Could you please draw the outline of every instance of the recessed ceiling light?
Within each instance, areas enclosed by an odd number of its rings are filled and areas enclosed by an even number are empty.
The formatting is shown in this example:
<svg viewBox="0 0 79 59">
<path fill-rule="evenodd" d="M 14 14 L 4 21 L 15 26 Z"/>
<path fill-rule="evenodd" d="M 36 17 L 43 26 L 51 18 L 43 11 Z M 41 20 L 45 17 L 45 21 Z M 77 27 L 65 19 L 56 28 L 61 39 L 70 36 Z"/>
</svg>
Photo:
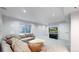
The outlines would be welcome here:
<svg viewBox="0 0 79 59">
<path fill-rule="evenodd" d="M 24 8 L 23 12 L 26 13 L 27 12 Z"/>
<path fill-rule="evenodd" d="M 55 14 L 52 14 L 52 16 L 55 16 Z"/>
<path fill-rule="evenodd" d="M 78 7 L 73 7 L 76 8 Z"/>
</svg>

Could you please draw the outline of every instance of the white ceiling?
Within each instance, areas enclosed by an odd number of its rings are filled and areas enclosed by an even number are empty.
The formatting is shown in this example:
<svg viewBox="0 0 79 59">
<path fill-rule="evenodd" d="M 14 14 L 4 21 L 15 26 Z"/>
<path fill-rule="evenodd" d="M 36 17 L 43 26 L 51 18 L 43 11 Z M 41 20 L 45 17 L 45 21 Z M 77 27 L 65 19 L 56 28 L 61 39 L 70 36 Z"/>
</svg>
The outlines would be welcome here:
<svg viewBox="0 0 79 59">
<path fill-rule="evenodd" d="M 3 14 L 7 16 L 13 17 L 23 20 L 34 22 L 44 24 L 54 23 L 64 21 L 65 20 L 65 16 L 73 12 L 74 11 L 75 11 L 79 10 L 79 8 L 75 9 L 73 8 L 69 8 L 65 7 L 67 8 L 59 7 L 7 7 L 5 8 L 0 8 L 0 10 L 2 13 Z"/>
<path fill-rule="evenodd" d="M 77 11 L 79 11 L 79 7 L 65 7 L 64 9 L 64 13 L 65 15 L 73 13 Z"/>
</svg>

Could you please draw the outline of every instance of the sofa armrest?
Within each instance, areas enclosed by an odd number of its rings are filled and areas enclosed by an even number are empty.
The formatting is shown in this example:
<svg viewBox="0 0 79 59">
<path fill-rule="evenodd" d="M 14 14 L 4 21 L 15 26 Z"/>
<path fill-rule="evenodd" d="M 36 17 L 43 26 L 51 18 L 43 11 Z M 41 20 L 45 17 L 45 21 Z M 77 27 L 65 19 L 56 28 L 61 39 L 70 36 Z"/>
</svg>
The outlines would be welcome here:
<svg viewBox="0 0 79 59">
<path fill-rule="evenodd" d="M 1 43 L 2 51 L 3 52 L 12 52 L 12 49 L 11 49 L 9 44 L 5 43 L 7 42 L 3 40 Z"/>
</svg>

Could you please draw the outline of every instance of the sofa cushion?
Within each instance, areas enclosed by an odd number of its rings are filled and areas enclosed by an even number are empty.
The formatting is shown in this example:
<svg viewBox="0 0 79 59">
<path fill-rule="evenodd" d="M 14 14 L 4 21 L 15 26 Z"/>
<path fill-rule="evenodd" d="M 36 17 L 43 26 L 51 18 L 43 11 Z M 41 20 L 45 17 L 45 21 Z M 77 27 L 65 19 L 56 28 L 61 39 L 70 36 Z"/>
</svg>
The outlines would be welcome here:
<svg viewBox="0 0 79 59">
<path fill-rule="evenodd" d="M 34 39 L 33 37 L 29 37 L 21 39 L 23 42 L 27 42 Z"/>
<path fill-rule="evenodd" d="M 5 38 L 8 39 L 12 38 L 13 37 L 18 36 L 14 34 L 9 34 L 11 35 L 6 35 Z"/>
<path fill-rule="evenodd" d="M 20 39 L 16 38 L 11 38 L 12 42 L 12 45 L 15 41 L 16 42 Z"/>
<path fill-rule="evenodd" d="M 12 49 L 15 51 L 13 52 L 31 52 L 27 44 L 28 43 L 25 43 L 20 40 L 16 42 L 12 45 Z"/>
<path fill-rule="evenodd" d="M 11 39 L 7 39 L 6 42 L 7 43 L 10 45 L 12 45 L 12 40 Z"/>
<path fill-rule="evenodd" d="M 6 42 L 7 43 L 10 45 L 12 44 L 12 41 L 10 39 L 13 37 L 11 35 L 7 35 L 3 38 Z"/>
<path fill-rule="evenodd" d="M 12 34 L 11 35 L 7 35 L 3 38 L 10 46 L 12 44 L 12 40 L 10 39 L 15 38 L 16 38 L 20 39 L 18 35 Z"/>
<path fill-rule="evenodd" d="M 24 38 L 25 38 L 25 34 L 19 34 L 19 37 Z"/>
<path fill-rule="evenodd" d="M 25 33 L 25 37 L 35 37 L 33 33 Z"/>
</svg>

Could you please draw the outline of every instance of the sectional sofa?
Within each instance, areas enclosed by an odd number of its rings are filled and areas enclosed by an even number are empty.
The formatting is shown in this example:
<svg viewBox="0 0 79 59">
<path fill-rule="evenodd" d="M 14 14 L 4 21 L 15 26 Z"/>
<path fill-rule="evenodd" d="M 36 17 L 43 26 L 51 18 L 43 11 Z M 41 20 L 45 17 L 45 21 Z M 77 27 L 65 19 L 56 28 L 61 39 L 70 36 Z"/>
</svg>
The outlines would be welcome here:
<svg viewBox="0 0 79 59">
<path fill-rule="evenodd" d="M 1 41 L 2 52 L 41 52 L 44 51 L 42 52 L 46 51 L 46 48 L 44 46 L 44 40 L 40 39 L 36 39 L 33 33 L 24 33 L 26 34 L 21 34 L 17 35 L 13 34 L 4 36 L 2 42 Z"/>
</svg>

